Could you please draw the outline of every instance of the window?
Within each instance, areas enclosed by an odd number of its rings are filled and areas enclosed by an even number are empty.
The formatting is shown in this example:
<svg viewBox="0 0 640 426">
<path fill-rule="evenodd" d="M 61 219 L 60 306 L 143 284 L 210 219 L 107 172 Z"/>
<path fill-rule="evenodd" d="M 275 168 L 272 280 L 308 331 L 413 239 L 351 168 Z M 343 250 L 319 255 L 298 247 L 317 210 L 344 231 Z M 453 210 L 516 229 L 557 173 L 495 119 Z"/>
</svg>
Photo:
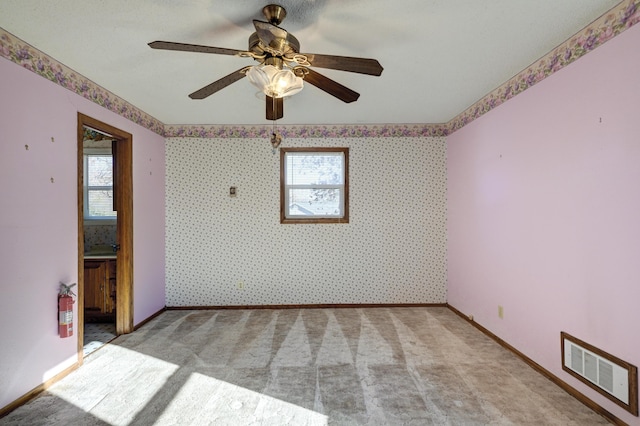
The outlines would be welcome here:
<svg viewBox="0 0 640 426">
<path fill-rule="evenodd" d="M 349 216 L 348 199 L 348 148 L 281 148 L 281 223 L 348 223 Z"/>
<path fill-rule="evenodd" d="M 104 152 L 84 153 L 84 218 L 88 220 L 115 220 L 117 214 L 113 207 L 113 158 L 110 152 Z"/>
</svg>

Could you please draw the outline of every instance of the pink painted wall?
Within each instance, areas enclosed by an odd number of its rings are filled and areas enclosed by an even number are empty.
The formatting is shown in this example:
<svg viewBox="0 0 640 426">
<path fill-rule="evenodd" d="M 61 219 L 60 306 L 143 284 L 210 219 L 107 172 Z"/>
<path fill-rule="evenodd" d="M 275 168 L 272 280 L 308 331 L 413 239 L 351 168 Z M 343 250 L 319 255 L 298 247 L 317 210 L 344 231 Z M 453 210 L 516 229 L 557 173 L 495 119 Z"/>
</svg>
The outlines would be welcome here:
<svg viewBox="0 0 640 426">
<path fill-rule="evenodd" d="M 640 162 L 638 131 L 640 105 L 640 54 L 640 26 L 636 26 L 448 137 L 448 302 L 518 349 L 558 377 L 628 423 L 640 424 L 638 419 L 561 370 L 560 331 L 565 331 L 635 365 L 640 365 Z M 498 319 L 498 305 L 504 306 L 504 319 Z"/>
<path fill-rule="evenodd" d="M 164 307 L 164 138 L 121 117 L 7 60 L 0 58 L 0 188 L 0 324 L 0 408 L 5 406 L 74 363 L 76 359 L 77 336 L 61 340 L 57 334 L 57 293 L 60 282 L 77 283 L 77 239 L 76 152 L 77 112 L 81 112 L 133 134 L 134 180 L 134 322 L 138 323 Z"/>
</svg>

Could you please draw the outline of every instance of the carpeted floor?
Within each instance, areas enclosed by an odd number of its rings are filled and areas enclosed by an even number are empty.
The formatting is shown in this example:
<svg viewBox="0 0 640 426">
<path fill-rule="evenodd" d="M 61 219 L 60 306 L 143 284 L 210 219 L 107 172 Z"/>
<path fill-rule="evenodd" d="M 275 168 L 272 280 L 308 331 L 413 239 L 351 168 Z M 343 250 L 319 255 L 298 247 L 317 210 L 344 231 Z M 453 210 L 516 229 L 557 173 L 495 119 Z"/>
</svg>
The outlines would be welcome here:
<svg viewBox="0 0 640 426">
<path fill-rule="evenodd" d="M 326 424 L 347 425 L 587 425 L 608 424 L 606 420 L 593 412 L 446 308 L 362 308 L 352 309 L 167 311 L 132 334 L 121 336 L 86 358 L 84 365 L 34 400 L 0 420 L 1 425 L 320 425 Z"/>
</svg>

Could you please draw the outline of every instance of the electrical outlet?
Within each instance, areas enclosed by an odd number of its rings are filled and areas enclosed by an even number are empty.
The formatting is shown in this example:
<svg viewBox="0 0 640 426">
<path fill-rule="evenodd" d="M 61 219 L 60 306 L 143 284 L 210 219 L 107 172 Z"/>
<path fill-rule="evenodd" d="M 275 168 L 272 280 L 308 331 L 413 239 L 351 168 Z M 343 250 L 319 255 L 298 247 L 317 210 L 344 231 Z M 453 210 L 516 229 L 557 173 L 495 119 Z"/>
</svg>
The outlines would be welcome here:
<svg viewBox="0 0 640 426">
<path fill-rule="evenodd" d="M 504 317 L 504 311 L 503 306 L 499 305 L 498 308 L 498 317 L 501 319 L 505 318 Z"/>
<path fill-rule="evenodd" d="M 237 288 L 241 290 L 244 289 L 244 282 L 240 281 L 238 282 L 237 283 Z"/>
</svg>

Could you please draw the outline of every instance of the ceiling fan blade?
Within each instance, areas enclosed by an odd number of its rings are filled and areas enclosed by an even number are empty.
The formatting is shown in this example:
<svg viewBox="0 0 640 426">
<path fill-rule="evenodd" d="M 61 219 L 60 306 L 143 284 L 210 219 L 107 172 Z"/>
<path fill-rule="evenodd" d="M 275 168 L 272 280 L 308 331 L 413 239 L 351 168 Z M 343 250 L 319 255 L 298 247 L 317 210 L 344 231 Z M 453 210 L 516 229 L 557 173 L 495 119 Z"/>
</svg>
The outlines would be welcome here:
<svg viewBox="0 0 640 426">
<path fill-rule="evenodd" d="M 274 98 L 266 95 L 266 120 L 277 120 L 283 118 L 283 102 L 284 98 Z"/>
<path fill-rule="evenodd" d="M 244 52 L 240 50 L 199 45 L 162 41 L 155 41 L 147 44 L 152 48 L 156 49 L 180 51 L 206 53 L 230 55 L 237 55 Z"/>
<path fill-rule="evenodd" d="M 339 70 L 370 75 L 379 76 L 381 75 L 383 68 L 379 62 L 375 59 L 352 57 L 316 54 L 304 54 L 307 58 L 310 64 L 315 67 Z"/>
<path fill-rule="evenodd" d="M 241 79 L 246 75 L 244 71 L 245 67 L 233 72 L 222 78 L 192 93 L 188 96 L 192 99 L 203 99 L 222 89 L 235 82 Z"/>
<path fill-rule="evenodd" d="M 312 85 L 341 100 L 346 103 L 350 103 L 355 101 L 359 98 L 360 94 L 328 78 L 310 69 L 307 69 L 308 73 L 305 73 L 304 77 L 304 81 Z"/>
</svg>

